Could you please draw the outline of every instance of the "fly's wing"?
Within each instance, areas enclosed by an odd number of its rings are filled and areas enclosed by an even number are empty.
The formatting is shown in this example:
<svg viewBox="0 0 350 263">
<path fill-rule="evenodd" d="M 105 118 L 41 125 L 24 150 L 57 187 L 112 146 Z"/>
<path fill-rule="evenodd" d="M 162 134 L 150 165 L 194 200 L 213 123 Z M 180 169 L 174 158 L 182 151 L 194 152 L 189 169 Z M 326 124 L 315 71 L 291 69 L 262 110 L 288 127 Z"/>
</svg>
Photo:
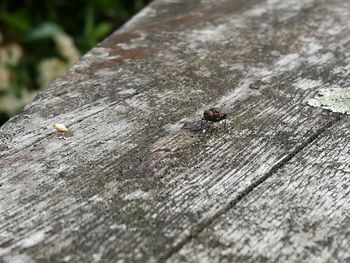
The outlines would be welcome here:
<svg viewBox="0 0 350 263">
<path fill-rule="evenodd" d="M 212 111 L 215 115 L 216 114 L 220 113 L 220 108 L 211 108 L 208 110 Z"/>
<path fill-rule="evenodd" d="M 230 116 L 233 111 L 232 109 L 225 107 L 214 107 L 209 109 L 215 114 L 213 115 L 219 116 L 220 119 L 225 119 L 229 116 Z"/>
</svg>

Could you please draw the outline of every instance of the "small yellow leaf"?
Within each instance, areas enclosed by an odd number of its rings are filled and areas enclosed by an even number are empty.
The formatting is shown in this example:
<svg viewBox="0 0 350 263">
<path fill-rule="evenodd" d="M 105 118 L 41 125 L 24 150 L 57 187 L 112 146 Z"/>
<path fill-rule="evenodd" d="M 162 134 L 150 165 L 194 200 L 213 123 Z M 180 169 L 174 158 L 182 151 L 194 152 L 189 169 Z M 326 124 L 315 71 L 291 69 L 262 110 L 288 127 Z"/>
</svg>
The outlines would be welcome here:
<svg viewBox="0 0 350 263">
<path fill-rule="evenodd" d="M 53 125 L 54 129 L 55 129 L 59 132 L 66 132 L 69 130 L 62 124 L 55 124 Z"/>
</svg>

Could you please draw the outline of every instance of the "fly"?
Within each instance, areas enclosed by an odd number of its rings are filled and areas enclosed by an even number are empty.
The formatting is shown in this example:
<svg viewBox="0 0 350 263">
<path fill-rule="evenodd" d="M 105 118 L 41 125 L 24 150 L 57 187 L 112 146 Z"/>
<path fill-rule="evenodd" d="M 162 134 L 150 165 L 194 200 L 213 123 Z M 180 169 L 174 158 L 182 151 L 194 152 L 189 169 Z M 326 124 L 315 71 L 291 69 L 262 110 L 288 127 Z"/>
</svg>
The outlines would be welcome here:
<svg viewBox="0 0 350 263">
<path fill-rule="evenodd" d="M 227 117 L 227 113 L 222 112 L 220 109 L 216 108 L 209 108 L 209 109 L 204 111 L 202 119 L 201 127 L 209 122 L 211 123 L 218 122 L 223 121 L 221 120 L 226 120 Z M 225 122 L 225 128 L 226 126 L 226 121 Z M 205 122 L 204 124 L 202 123 Z"/>
</svg>

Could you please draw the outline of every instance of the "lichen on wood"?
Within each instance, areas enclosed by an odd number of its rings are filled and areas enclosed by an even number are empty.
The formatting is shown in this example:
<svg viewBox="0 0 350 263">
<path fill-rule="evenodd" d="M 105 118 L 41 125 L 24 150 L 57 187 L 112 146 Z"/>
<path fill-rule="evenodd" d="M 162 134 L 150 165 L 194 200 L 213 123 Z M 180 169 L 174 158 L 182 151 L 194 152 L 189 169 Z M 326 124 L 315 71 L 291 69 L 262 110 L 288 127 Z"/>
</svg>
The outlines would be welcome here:
<svg viewBox="0 0 350 263">
<path fill-rule="evenodd" d="M 329 88 L 327 89 L 323 89 L 319 90 L 317 96 L 313 98 L 308 101 L 308 105 L 315 107 L 318 107 L 335 112 L 346 114 L 350 114 L 350 88 Z"/>
</svg>

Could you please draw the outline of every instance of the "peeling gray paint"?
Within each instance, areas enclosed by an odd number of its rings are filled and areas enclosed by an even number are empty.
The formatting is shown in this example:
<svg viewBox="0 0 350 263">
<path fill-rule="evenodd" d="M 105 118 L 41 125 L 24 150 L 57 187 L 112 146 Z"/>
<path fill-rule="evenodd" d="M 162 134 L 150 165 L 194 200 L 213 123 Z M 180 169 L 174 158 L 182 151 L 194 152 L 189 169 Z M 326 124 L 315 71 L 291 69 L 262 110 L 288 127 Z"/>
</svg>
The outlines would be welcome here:
<svg viewBox="0 0 350 263">
<path fill-rule="evenodd" d="M 316 97 L 311 99 L 308 101 L 308 105 L 315 107 L 319 107 L 325 109 L 335 112 L 346 114 L 350 114 L 350 88 L 331 88 L 329 89 L 321 89 Z"/>
</svg>

